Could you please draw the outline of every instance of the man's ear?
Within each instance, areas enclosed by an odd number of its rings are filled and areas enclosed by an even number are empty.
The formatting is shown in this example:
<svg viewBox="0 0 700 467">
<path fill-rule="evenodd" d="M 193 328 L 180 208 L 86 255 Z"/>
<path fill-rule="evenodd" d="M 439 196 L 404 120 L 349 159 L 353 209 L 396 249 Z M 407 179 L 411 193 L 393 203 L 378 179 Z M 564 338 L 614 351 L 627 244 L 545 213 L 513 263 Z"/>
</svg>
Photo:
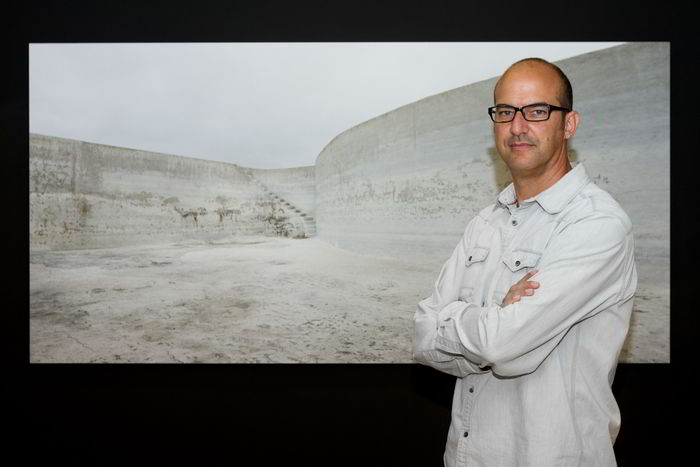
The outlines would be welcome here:
<svg viewBox="0 0 700 467">
<path fill-rule="evenodd" d="M 581 120 L 580 114 L 576 111 L 573 110 L 566 113 L 564 123 L 565 139 L 569 139 L 575 135 L 576 131 L 580 124 Z"/>
</svg>

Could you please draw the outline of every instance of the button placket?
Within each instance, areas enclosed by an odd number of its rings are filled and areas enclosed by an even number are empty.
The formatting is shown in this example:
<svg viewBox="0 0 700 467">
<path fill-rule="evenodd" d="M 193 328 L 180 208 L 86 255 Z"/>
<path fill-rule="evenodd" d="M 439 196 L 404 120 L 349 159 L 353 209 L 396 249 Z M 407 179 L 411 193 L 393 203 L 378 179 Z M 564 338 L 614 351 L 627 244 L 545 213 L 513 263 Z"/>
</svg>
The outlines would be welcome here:
<svg viewBox="0 0 700 467">
<path fill-rule="evenodd" d="M 462 398 L 464 410 L 464 425 L 460 428 L 462 428 L 461 436 L 466 444 L 466 441 L 470 433 L 472 433 L 474 428 L 472 425 L 471 421 L 473 407 L 475 403 L 475 398 L 477 397 L 476 388 L 481 385 L 482 378 L 481 376 L 473 375 L 468 375 L 463 382 L 463 389 Z M 465 445 L 464 449 L 467 449 Z"/>
<path fill-rule="evenodd" d="M 519 216 L 516 216 L 516 210 L 512 210 L 514 211 L 511 211 L 510 222 L 511 226 L 515 227 L 518 226 L 519 222 Z"/>
<path fill-rule="evenodd" d="M 462 459 L 463 462 L 467 462 L 468 453 L 474 447 L 469 447 L 472 443 L 469 439 L 471 433 L 473 436 L 472 416 L 472 412 L 476 396 L 475 389 L 479 384 L 479 378 L 473 379 L 475 375 L 465 378 L 463 389 L 464 391 L 462 396 L 464 409 L 464 423 L 461 429 L 458 451 L 458 459 Z"/>
</svg>

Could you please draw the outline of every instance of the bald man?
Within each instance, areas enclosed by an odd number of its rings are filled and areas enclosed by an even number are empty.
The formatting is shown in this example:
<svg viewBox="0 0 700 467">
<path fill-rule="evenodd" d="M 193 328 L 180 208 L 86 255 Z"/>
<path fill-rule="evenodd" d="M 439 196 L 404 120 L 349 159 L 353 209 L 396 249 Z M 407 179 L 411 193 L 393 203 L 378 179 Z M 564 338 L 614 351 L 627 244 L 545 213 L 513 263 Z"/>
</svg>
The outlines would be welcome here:
<svg viewBox="0 0 700 467">
<path fill-rule="evenodd" d="M 572 109 L 573 96 L 569 79 L 556 65 L 533 57 L 511 65 L 494 87 L 494 106 L 487 110 L 493 122 L 494 145 L 511 173 L 512 183 L 499 194 L 498 199 L 469 222 L 462 238 L 440 272 L 432 295 L 419 303 L 415 315 L 414 360 L 457 376 L 444 462 L 448 466 L 526 467 L 616 466 L 613 445 L 622 420 L 611 387 L 618 359 L 628 330 L 637 281 L 631 223 L 618 203 L 590 180 L 582 163 L 572 167 L 568 157 L 568 144 L 580 124 L 580 114 Z"/>
</svg>

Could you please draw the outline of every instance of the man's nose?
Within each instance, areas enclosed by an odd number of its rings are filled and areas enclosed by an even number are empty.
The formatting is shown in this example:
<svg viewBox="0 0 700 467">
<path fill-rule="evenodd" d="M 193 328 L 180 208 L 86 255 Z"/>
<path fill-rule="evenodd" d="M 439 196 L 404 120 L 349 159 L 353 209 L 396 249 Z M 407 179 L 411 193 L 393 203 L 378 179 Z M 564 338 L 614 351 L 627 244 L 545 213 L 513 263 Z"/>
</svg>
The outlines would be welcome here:
<svg viewBox="0 0 700 467">
<path fill-rule="evenodd" d="M 510 129 L 511 133 L 516 135 L 525 133 L 529 130 L 528 123 L 524 118 L 522 111 L 518 110 L 515 114 L 513 121 L 511 123 Z"/>
</svg>

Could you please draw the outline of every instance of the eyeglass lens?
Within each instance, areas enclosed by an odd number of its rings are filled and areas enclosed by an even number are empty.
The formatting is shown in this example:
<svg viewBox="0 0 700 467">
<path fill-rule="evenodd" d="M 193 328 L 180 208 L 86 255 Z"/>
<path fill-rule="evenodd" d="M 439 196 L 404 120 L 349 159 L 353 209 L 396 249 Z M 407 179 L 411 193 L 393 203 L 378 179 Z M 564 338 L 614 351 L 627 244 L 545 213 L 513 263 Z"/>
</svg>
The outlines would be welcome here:
<svg viewBox="0 0 700 467">
<path fill-rule="evenodd" d="M 522 113 L 525 119 L 531 121 L 539 121 L 548 119 L 550 110 L 548 105 L 538 104 L 532 104 L 534 105 L 529 105 L 522 108 Z M 514 107 L 502 106 L 496 106 L 492 113 L 493 117 L 496 122 L 505 122 L 513 120 L 515 116 L 516 110 Z"/>
</svg>

